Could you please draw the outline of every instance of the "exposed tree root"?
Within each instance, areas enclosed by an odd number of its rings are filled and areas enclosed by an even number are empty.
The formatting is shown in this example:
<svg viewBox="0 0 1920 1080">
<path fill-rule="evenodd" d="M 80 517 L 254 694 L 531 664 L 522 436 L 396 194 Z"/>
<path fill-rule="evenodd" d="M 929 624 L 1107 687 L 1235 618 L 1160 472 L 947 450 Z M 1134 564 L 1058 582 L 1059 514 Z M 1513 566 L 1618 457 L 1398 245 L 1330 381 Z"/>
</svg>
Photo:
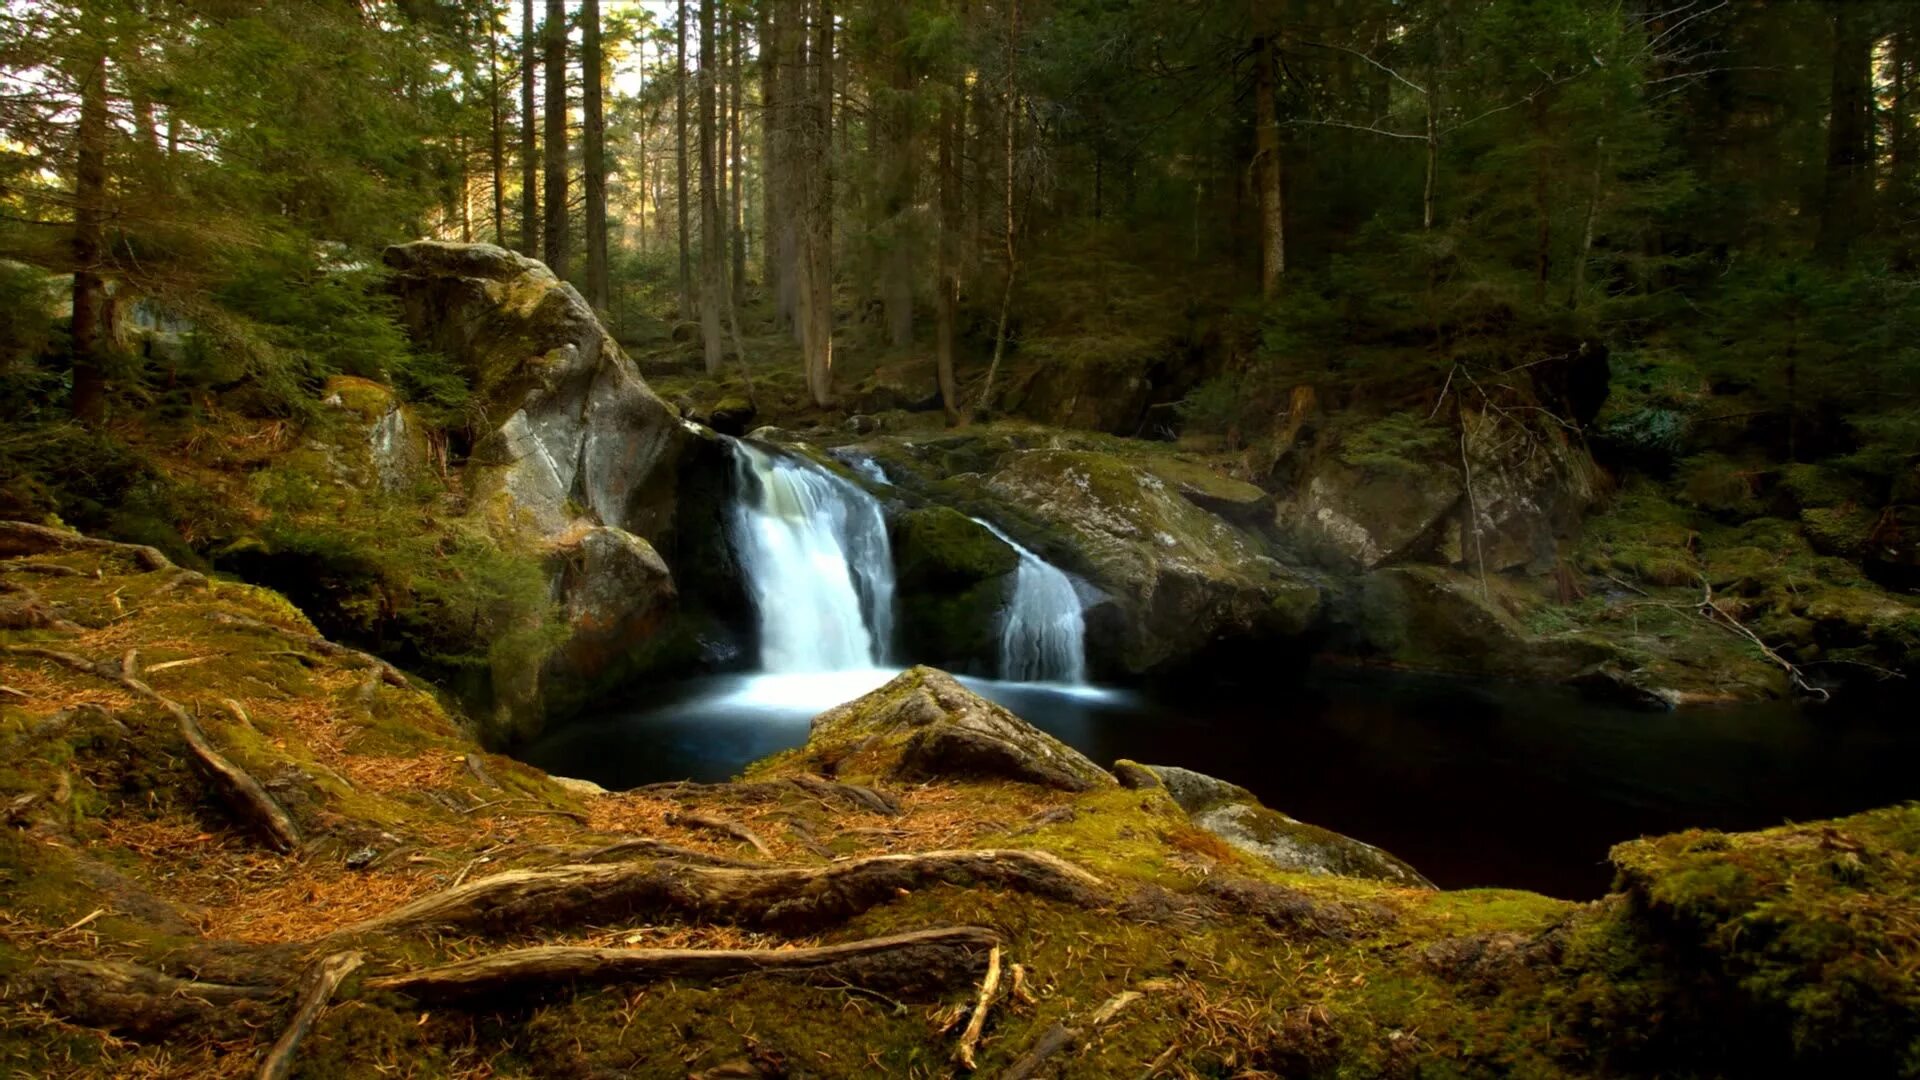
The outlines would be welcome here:
<svg viewBox="0 0 1920 1080">
<path fill-rule="evenodd" d="M 1129 990 L 1113 996 L 1082 1021 L 1073 1024 L 1057 1023 L 1042 1033 L 1026 1053 L 1000 1075 L 1000 1080 L 1026 1080 L 1036 1075 L 1049 1059 L 1078 1045 L 1134 1002 L 1144 996 L 1141 992 Z"/>
<path fill-rule="evenodd" d="M 165 1037 L 183 1025 L 198 1024 L 225 1016 L 240 1003 L 270 999 L 277 991 L 272 987 L 201 982 L 181 979 L 129 963 L 109 961 L 54 960 L 35 967 L 24 977 L 27 990 L 53 1011 L 76 1022 L 142 1038 Z"/>
<path fill-rule="evenodd" d="M 324 1010 L 341 982 L 362 964 L 364 955 L 356 951 L 343 951 L 326 956 L 311 968 L 304 979 L 297 1008 L 286 1030 L 268 1053 L 256 1074 L 256 1080 L 285 1080 L 290 1075 L 299 1045 L 315 1021 Z"/>
<path fill-rule="evenodd" d="M 762 863 L 716 855 L 646 837 L 632 837 L 597 848 L 585 849 L 553 848 L 553 852 L 567 863 L 600 863 L 618 861 L 631 861 L 637 858 L 663 859 L 693 865 L 754 869 L 765 868 Z"/>
<path fill-rule="evenodd" d="M 936 996 L 971 978 L 989 949 L 998 950 L 995 932 L 980 927 L 957 927 L 916 932 L 814 948 L 761 950 L 621 949 L 543 947 L 510 951 L 403 974 L 368 980 L 369 988 L 403 993 L 422 1001 L 453 1001 L 495 997 L 512 1000 L 532 991 L 561 989 L 573 986 L 672 979 L 704 981 L 747 975 L 771 975 L 909 996 Z"/>
<path fill-rule="evenodd" d="M 692 813 L 672 813 L 665 818 L 669 825 L 679 825 L 723 833 L 750 845 L 766 858 L 774 858 L 773 852 L 759 836 L 742 824 L 710 816 Z"/>
<path fill-rule="evenodd" d="M 388 684 L 402 689 L 410 686 L 404 674 L 392 665 L 371 654 L 336 643 L 320 636 L 246 617 L 223 612 L 212 612 L 207 615 L 208 619 L 217 624 L 277 635 L 297 643 L 323 656 L 352 659 L 370 665 L 378 671 L 380 678 Z"/>
<path fill-rule="evenodd" d="M 137 652 L 131 649 L 118 665 L 103 661 L 95 661 L 70 653 L 33 646 L 0 646 L 0 654 L 26 656 L 55 662 L 92 676 L 117 683 L 136 695 L 161 707 L 173 718 L 198 768 L 236 817 L 279 852 L 293 851 L 300 843 L 300 834 L 293 820 L 251 775 L 217 752 L 187 709 L 161 694 L 137 677 Z"/>
<path fill-rule="evenodd" d="M 868 787 L 843 783 L 808 774 L 771 781 L 751 781 L 707 784 L 683 781 L 676 781 L 653 784 L 634 789 L 636 793 L 662 798 L 681 799 L 705 795 L 720 796 L 735 801 L 775 802 L 795 789 L 818 798 L 836 800 L 851 807 L 889 816 L 899 816 L 902 807 L 893 798 Z"/>
<path fill-rule="evenodd" d="M 913 890 L 944 884 L 1008 889 L 1078 903 L 1096 903 L 1099 879 L 1062 859 L 1041 851 L 977 850 L 875 856 L 818 867 L 750 869 L 690 866 L 671 862 L 582 865 L 505 872 L 422 898 L 388 914 L 342 929 L 329 937 L 343 939 L 439 929 L 505 933 L 626 917 L 677 917 L 696 922 L 723 922 L 799 933 L 831 926 Z"/>
<path fill-rule="evenodd" d="M 89 537 L 66 531 L 18 521 L 0 521 L 0 559 L 60 552 L 82 551 L 118 555 L 130 558 L 144 570 L 152 572 L 174 568 L 174 564 L 159 550 L 150 546 L 121 543 Z"/>
</svg>

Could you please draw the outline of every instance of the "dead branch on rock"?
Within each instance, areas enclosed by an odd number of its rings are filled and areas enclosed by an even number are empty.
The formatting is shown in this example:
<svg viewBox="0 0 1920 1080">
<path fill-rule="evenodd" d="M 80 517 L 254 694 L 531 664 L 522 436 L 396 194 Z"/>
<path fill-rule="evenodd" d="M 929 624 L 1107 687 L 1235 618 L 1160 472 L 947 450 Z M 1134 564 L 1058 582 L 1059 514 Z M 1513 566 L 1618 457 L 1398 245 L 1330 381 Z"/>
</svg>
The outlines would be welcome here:
<svg viewBox="0 0 1920 1080">
<path fill-rule="evenodd" d="M 1140 991 L 1128 990 L 1111 997 L 1083 1021 L 1077 1024 L 1057 1023 L 1042 1033 L 1030 1049 L 1000 1076 L 1000 1080 L 1026 1080 L 1036 1075 L 1049 1058 L 1080 1044 L 1131 1004 L 1144 996 Z"/>
<path fill-rule="evenodd" d="M 304 979 L 297 1008 L 286 1030 L 270 1050 L 256 1074 L 256 1080 L 285 1080 L 291 1073 L 295 1054 L 301 1041 L 328 1004 L 341 982 L 362 964 L 364 955 L 356 951 L 345 951 L 326 956 L 311 968 Z"/>
<path fill-rule="evenodd" d="M 302 645 L 323 656 L 358 660 L 377 669 L 381 679 L 390 685 L 404 689 L 410 686 L 404 674 L 387 662 L 371 654 L 336 643 L 317 635 L 247 617 L 224 612 L 210 612 L 206 618 L 217 624 L 277 635 Z"/>
<path fill-rule="evenodd" d="M 987 970 L 981 984 L 978 999 L 954 1053 L 955 1060 L 970 1072 L 976 1068 L 976 1051 L 989 1010 L 998 996 L 1001 967 L 1001 950 L 996 946 L 990 951 Z"/>
<path fill-rule="evenodd" d="M 574 865 L 499 873 L 418 899 L 389 913 L 339 930 L 330 940 L 453 928 L 484 933 L 509 933 L 627 917 L 678 917 L 695 922 L 720 922 L 800 933 L 830 926 L 917 889 L 945 884 L 1007 889 L 1079 904 L 1097 903 L 1099 878 L 1046 852 L 990 849 L 873 856 L 817 867 L 751 869 L 692 866 L 671 862 Z"/>
<path fill-rule="evenodd" d="M 619 949 L 551 946 L 515 950 L 367 981 L 368 988 L 407 994 L 417 1000 L 442 1002 L 494 997 L 517 998 L 529 992 L 575 986 L 674 979 L 705 981 L 748 975 L 773 975 L 869 990 L 921 995 L 939 994 L 978 968 L 980 952 L 999 947 L 996 933 L 983 927 L 959 927 L 921 931 L 813 948 L 789 949 Z"/>
<path fill-rule="evenodd" d="M 724 833 L 753 847 L 764 857 L 773 859 L 774 853 L 758 835 L 745 826 L 735 822 L 704 815 L 689 813 L 669 813 L 665 819 L 666 823 Z"/>
<path fill-rule="evenodd" d="M 210 1020 L 242 1002 L 268 999 L 276 992 L 273 987 L 224 984 L 181 979 L 130 963 L 63 959 L 46 962 L 29 971 L 25 983 L 50 1010 L 76 1022 L 138 1037 L 166 1037 L 182 1026 Z"/>
<path fill-rule="evenodd" d="M 1810 685 L 1798 667 L 1787 660 L 1764 642 L 1761 638 L 1734 616 L 1719 606 L 1714 598 L 1711 585 L 1702 579 L 1703 597 L 1698 606 L 1699 613 L 1709 621 L 1747 639 L 1770 661 L 1782 668 L 1794 688 L 1819 701 L 1828 701 L 1831 696 L 1827 689 Z"/>
<path fill-rule="evenodd" d="M 56 552 L 92 552 L 126 556 L 148 572 L 175 568 L 174 564 L 158 549 L 145 545 L 128 544 L 94 538 L 58 529 L 17 521 L 0 521 L 0 558 L 38 555 Z"/>
</svg>

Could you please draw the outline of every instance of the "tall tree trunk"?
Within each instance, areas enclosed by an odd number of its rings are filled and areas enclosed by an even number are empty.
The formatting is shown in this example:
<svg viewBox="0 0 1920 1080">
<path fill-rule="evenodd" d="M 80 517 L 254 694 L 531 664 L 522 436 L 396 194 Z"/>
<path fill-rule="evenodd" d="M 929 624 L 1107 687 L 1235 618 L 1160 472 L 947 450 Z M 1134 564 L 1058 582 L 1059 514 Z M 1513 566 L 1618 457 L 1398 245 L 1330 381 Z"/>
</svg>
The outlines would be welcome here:
<svg viewBox="0 0 1920 1080">
<path fill-rule="evenodd" d="M 490 134 L 491 213 L 495 245 L 507 247 L 505 219 L 505 137 L 504 106 L 499 65 L 499 38 L 502 31 L 498 9 L 491 9 L 488 16 L 488 38 Z"/>
<path fill-rule="evenodd" d="M 781 6 L 771 0 L 765 0 L 757 6 L 756 21 L 760 83 L 761 201 L 760 261 L 762 286 L 769 295 L 778 296 L 782 290 L 776 236 L 783 215 L 779 177 L 782 153 L 778 146 L 781 135 L 780 105 L 781 41 L 775 29 Z"/>
<path fill-rule="evenodd" d="M 1017 48 L 1020 31 L 1020 0 L 1011 0 L 1005 55 L 1006 68 L 1003 122 L 1004 172 L 1004 252 L 1006 267 L 994 348 L 977 407 L 983 412 L 989 409 L 995 382 L 1006 344 L 1012 294 L 1017 270 L 1015 182 L 1016 171 L 1015 136 L 1018 115 Z"/>
<path fill-rule="evenodd" d="M 110 131 L 106 47 L 102 43 L 82 78 L 76 146 L 72 253 L 74 264 L 71 327 L 72 377 L 70 408 L 75 419 L 92 428 L 104 421 L 106 384 L 105 352 L 108 333 L 108 297 L 100 270 L 106 251 L 105 237 L 108 139 Z"/>
<path fill-rule="evenodd" d="M 966 93 L 964 74 L 957 71 L 942 107 L 938 140 L 939 196 L 940 221 L 936 313 L 936 371 L 943 408 L 949 427 L 958 424 L 961 418 L 955 354 L 957 328 L 959 235 L 962 228 L 961 202 L 963 183 L 957 146 L 965 131 Z"/>
<path fill-rule="evenodd" d="M 1285 267 L 1285 248 L 1280 140 L 1276 106 L 1276 51 L 1272 36 L 1263 36 L 1255 41 L 1256 83 L 1256 159 L 1261 219 L 1261 250 L 1260 271 L 1263 298 L 1272 299 L 1278 296 Z"/>
<path fill-rule="evenodd" d="M 1548 148 L 1551 135 L 1549 128 L 1549 96 L 1543 92 L 1534 95 L 1532 108 L 1536 148 L 1534 166 L 1533 200 L 1536 219 L 1535 282 L 1534 295 L 1536 307 L 1546 307 L 1552 262 L 1552 228 L 1550 190 L 1551 186 L 1550 161 Z"/>
<path fill-rule="evenodd" d="M 535 80 L 538 63 L 535 33 L 534 0 L 522 0 L 521 142 L 521 253 L 530 258 L 537 258 L 540 253 L 538 237 L 540 219 Z"/>
<path fill-rule="evenodd" d="M 747 250 L 744 171 L 746 149 L 743 139 L 745 37 L 746 23 L 737 10 L 729 10 L 728 17 L 730 56 L 728 64 L 730 109 L 728 116 L 732 150 L 728 160 L 731 192 L 730 235 L 731 239 L 730 310 L 736 318 L 739 309 L 744 305 L 747 264 Z"/>
<path fill-rule="evenodd" d="M 1913 213 L 1917 185 L 1914 170 L 1912 106 L 1907 96 L 1920 88 L 1916 86 L 1916 33 L 1920 31 L 1920 20 L 1909 14 L 1892 38 L 1890 61 L 1892 86 L 1888 146 L 1887 211 L 1883 220 L 1891 222 L 1895 241 L 1894 268 L 1903 272 L 1910 272 L 1915 264 Z"/>
<path fill-rule="evenodd" d="M 587 254 L 587 301 L 598 312 L 605 313 L 610 306 L 607 205 L 607 170 L 605 156 L 605 119 L 603 97 L 603 59 L 600 21 L 599 0 L 584 0 L 581 10 L 583 29 L 582 63 L 583 77 L 585 222 Z"/>
<path fill-rule="evenodd" d="M 473 243 L 471 154 L 465 133 L 457 133 L 455 137 L 456 156 L 459 168 L 459 186 L 458 211 L 462 243 L 469 244 Z"/>
<path fill-rule="evenodd" d="M 1833 35 L 1830 108 L 1825 173 L 1825 187 L 1816 252 L 1825 260 L 1836 263 L 1844 261 L 1865 224 L 1871 175 L 1871 99 L 1870 88 L 1872 36 L 1869 25 L 1874 13 L 1864 5 L 1837 3 L 1829 7 Z"/>
<path fill-rule="evenodd" d="M 701 293 L 699 302 L 706 373 L 719 373 L 724 356 L 722 336 L 722 300 L 724 256 L 717 185 L 716 94 L 715 67 L 719 53 L 715 38 L 714 0 L 700 0 L 700 35 L 701 49 L 698 92 L 701 211 Z"/>
<path fill-rule="evenodd" d="M 831 0 L 818 0 L 813 13 L 813 40 L 810 59 L 814 85 L 807 126 L 808 156 L 801 164 L 806 171 L 808 192 L 802 238 L 805 287 L 801 299 L 802 348 L 809 393 L 816 406 L 825 407 L 832 403 L 832 215 L 834 192 L 833 164 L 834 27 Z"/>
<path fill-rule="evenodd" d="M 882 166 L 886 180 L 882 211 L 885 216 L 888 244 L 882 287 L 882 296 L 891 344 L 900 349 L 912 344 L 914 321 L 914 282 L 919 266 L 911 217 L 917 195 L 919 147 L 916 140 L 914 97 L 919 76 L 902 43 L 895 44 L 892 75 L 893 105 L 886 126 L 888 142 Z M 904 37 L 905 21 L 899 29 Z"/>
<path fill-rule="evenodd" d="M 568 273 L 569 249 L 568 214 L 569 206 L 568 185 L 567 26 L 564 0 L 548 0 L 544 30 L 545 55 L 544 178 L 544 260 L 556 276 L 564 280 Z"/>
<path fill-rule="evenodd" d="M 678 229 L 678 278 L 680 317 L 685 319 L 693 308 L 690 241 L 690 196 L 687 129 L 686 58 L 687 21 L 686 0 L 677 0 L 675 109 L 676 173 Z"/>
<path fill-rule="evenodd" d="M 1603 194 L 1603 181 L 1606 158 L 1605 137 L 1596 137 L 1594 145 L 1594 159 L 1588 203 L 1585 214 L 1580 247 L 1574 263 L 1567 305 L 1570 310 L 1578 310 L 1583 300 L 1588 266 L 1594 242 L 1597 217 Z"/>
</svg>

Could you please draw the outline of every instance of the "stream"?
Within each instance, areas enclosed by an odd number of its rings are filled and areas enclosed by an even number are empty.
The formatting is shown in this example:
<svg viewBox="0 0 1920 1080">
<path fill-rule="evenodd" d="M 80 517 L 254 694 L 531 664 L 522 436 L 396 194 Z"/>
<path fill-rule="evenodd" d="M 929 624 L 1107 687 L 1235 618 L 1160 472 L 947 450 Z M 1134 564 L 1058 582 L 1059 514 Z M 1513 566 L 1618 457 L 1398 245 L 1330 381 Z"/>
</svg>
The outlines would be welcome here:
<svg viewBox="0 0 1920 1080">
<path fill-rule="evenodd" d="M 1920 797 L 1920 725 L 1912 721 L 1911 698 L 1803 709 L 1785 703 L 1652 714 L 1599 704 L 1562 689 L 1328 667 L 1274 682 L 1120 689 L 1086 686 L 1081 602 L 1069 577 L 1016 544 L 1021 560 L 1002 626 L 1000 679 L 961 680 L 1106 766 L 1118 758 L 1188 767 L 1244 785 L 1272 808 L 1390 850 L 1445 888 L 1510 887 L 1576 900 L 1601 896 L 1612 880 L 1606 853 L 1615 842 L 1693 827 L 1741 830 L 1849 813 Z M 620 789 L 666 780 L 724 781 L 758 758 L 805 743 L 811 716 L 880 686 L 912 658 L 889 656 L 893 571 L 882 505 L 865 489 L 804 459 L 748 442 L 735 442 L 737 496 L 731 538 L 758 613 L 758 671 L 639 688 L 527 746 L 522 756 L 542 769 Z"/>
</svg>

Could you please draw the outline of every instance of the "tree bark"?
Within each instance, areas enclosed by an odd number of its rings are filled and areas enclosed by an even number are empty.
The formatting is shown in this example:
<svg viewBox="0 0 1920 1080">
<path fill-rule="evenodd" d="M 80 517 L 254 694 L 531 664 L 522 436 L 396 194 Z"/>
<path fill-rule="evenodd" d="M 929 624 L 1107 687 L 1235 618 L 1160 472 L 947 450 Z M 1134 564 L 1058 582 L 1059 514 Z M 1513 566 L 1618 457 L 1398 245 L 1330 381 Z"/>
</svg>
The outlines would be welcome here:
<svg viewBox="0 0 1920 1080">
<path fill-rule="evenodd" d="M 833 166 L 834 22 L 831 0 L 817 0 L 812 27 L 813 39 L 809 60 L 815 84 L 806 127 L 807 156 L 799 164 L 805 174 L 807 195 L 802 232 L 804 287 L 801 297 L 802 348 L 809 395 L 816 406 L 826 407 L 832 403 L 832 299 L 833 269 L 832 254 Z"/>
<path fill-rule="evenodd" d="M 522 8 L 521 137 L 521 222 L 520 245 L 521 253 L 529 258 L 537 258 L 540 253 L 538 235 L 540 217 L 538 179 L 538 150 L 536 138 L 536 116 L 535 73 L 538 67 L 535 35 L 534 0 L 523 0 Z"/>
<path fill-rule="evenodd" d="M 1261 219 L 1261 259 L 1260 264 L 1262 296 L 1270 300 L 1278 296 L 1285 265 L 1284 209 L 1282 198 L 1282 166 L 1276 103 L 1276 50 L 1272 36 L 1263 36 L 1255 41 L 1256 159 Z"/>
<path fill-rule="evenodd" d="M 491 9 L 488 18 L 488 40 L 490 128 L 491 213 L 495 244 L 503 248 L 507 246 L 505 218 L 505 131 L 504 106 L 499 66 L 499 37 L 502 31 L 498 9 Z"/>
<path fill-rule="evenodd" d="M 782 133 L 780 108 L 781 99 L 782 40 L 776 30 L 776 21 L 782 17 L 780 4 L 766 0 L 757 9 L 758 66 L 760 78 L 761 208 L 760 262 L 763 287 L 769 295 L 779 297 L 783 289 L 777 237 L 783 219 L 780 186 L 781 152 L 779 143 Z"/>
<path fill-rule="evenodd" d="M 912 218 L 918 184 L 919 155 L 913 98 L 920 76 L 902 41 L 892 44 L 892 107 L 883 125 L 888 140 L 881 164 L 884 179 L 882 208 L 887 246 L 882 275 L 881 292 L 891 345 L 902 349 L 912 343 L 914 324 L 914 281 L 919 269 Z M 903 39 L 908 31 L 903 12 L 896 31 Z"/>
<path fill-rule="evenodd" d="M 698 92 L 701 211 L 701 287 L 699 307 L 706 372 L 711 375 L 719 373 L 724 357 L 722 330 L 722 302 L 724 255 L 717 184 L 716 71 L 719 49 L 715 40 L 714 0 L 700 0 L 700 51 Z"/>
<path fill-rule="evenodd" d="M 686 0 L 677 0 L 676 41 L 675 122 L 678 235 L 678 281 L 680 317 L 684 319 L 690 314 L 693 303 L 690 243 L 690 192 L 687 131 L 686 56 L 687 19 Z"/>
<path fill-rule="evenodd" d="M 583 70 L 585 229 L 587 252 L 587 300 L 594 310 L 604 315 L 610 308 L 607 203 L 607 169 L 605 151 L 604 77 L 599 0 L 584 0 L 581 10 L 583 30 L 582 62 Z"/>
<path fill-rule="evenodd" d="M 744 306 L 747 265 L 747 249 L 744 170 L 746 151 L 744 140 L 744 76 L 746 23 L 736 10 L 728 14 L 731 55 L 728 69 L 730 77 L 729 116 L 731 153 L 728 159 L 731 194 L 730 235 L 731 240 L 730 309 L 735 315 Z"/>
<path fill-rule="evenodd" d="M 1870 94 L 1872 35 L 1869 25 L 1874 13 L 1864 5 L 1837 2 L 1829 7 L 1833 35 L 1824 194 L 1816 252 L 1822 259 L 1836 264 L 1845 260 L 1864 225 L 1872 170 L 1871 141 L 1872 98 Z"/>
<path fill-rule="evenodd" d="M 964 137 L 966 105 L 965 73 L 957 71 L 942 106 L 938 149 L 940 221 L 936 315 L 936 373 L 947 425 L 956 426 L 961 419 L 955 355 L 958 314 L 958 267 L 963 179 L 958 156 L 958 140 Z"/>
<path fill-rule="evenodd" d="M 106 253 L 105 232 L 109 121 L 106 48 L 103 42 L 82 75 L 80 109 L 76 139 L 73 228 L 71 250 L 74 264 L 71 325 L 72 381 L 70 408 L 73 418 L 90 427 L 99 425 L 105 418 L 108 298 L 101 270 Z"/>
<path fill-rule="evenodd" d="M 568 275 L 569 245 L 568 225 L 567 40 L 565 0 L 548 0 L 543 28 L 545 49 L 544 182 L 544 260 L 556 276 L 564 280 Z"/>
<path fill-rule="evenodd" d="M 989 409 L 994 385 L 1005 348 L 1010 312 L 1011 299 L 1017 270 L 1015 183 L 1016 170 L 1015 139 L 1018 93 L 1017 72 L 1017 44 L 1020 31 L 1020 0 L 1012 0 L 1005 52 L 1006 69 L 1003 122 L 1004 208 L 1004 251 L 1006 267 L 994 348 L 978 405 L 983 412 Z"/>
</svg>

